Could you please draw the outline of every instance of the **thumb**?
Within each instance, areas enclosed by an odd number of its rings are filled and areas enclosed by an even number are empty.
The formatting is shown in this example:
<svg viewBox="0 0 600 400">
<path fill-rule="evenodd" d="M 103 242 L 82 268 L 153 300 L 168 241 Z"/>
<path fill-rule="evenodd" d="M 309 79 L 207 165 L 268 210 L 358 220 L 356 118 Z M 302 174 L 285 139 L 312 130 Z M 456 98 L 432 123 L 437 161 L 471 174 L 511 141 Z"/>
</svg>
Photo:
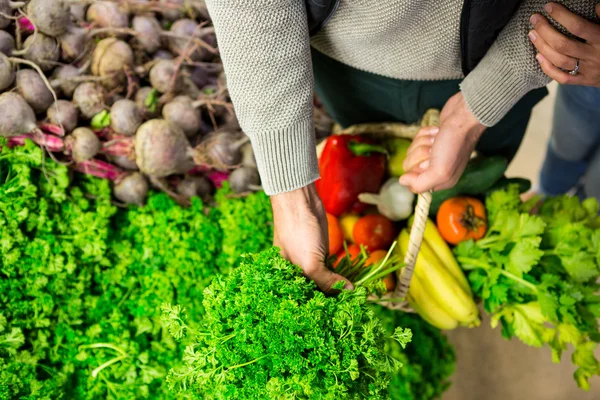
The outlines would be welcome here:
<svg viewBox="0 0 600 400">
<path fill-rule="evenodd" d="M 329 270 L 324 265 L 313 273 L 307 274 L 308 278 L 312 279 L 323 292 L 328 293 L 332 291 L 332 286 L 338 282 L 343 281 L 346 283 L 343 289 L 352 290 L 354 287 L 350 281 L 344 277 Z"/>
</svg>

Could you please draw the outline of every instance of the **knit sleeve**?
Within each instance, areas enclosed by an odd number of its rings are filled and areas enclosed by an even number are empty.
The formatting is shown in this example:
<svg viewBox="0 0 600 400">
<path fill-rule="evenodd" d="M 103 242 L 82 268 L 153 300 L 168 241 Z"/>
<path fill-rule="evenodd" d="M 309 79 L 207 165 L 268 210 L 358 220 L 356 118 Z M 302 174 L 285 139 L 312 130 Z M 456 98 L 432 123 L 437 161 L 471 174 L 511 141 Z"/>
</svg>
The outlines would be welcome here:
<svg viewBox="0 0 600 400">
<path fill-rule="evenodd" d="M 551 81 L 543 72 L 535 57 L 537 51 L 528 38 L 528 33 L 532 28 L 529 18 L 535 13 L 541 13 L 547 17 L 544 7 L 548 0 L 525 0 L 510 22 L 503 30 L 486 55 L 473 71 L 462 81 L 461 88 L 468 106 L 473 113 L 481 123 L 487 126 L 492 126 L 499 122 L 521 98 L 531 90 L 547 85 Z M 562 3 L 573 12 L 591 20 L 597 20 L 595 13 L 596 0 L 563 0 L 556 3 Z"/>
<path fill-rule="evenodd" d="M 313 78 L 306 10 L 304 0 L 205 0 L 215 27 L 218 45 L 224 67 L 230 93 L 241 127 L 251 139 L 264 190 L 271 195 L 293 190 L 314 182 L 319 176 L 314 133 L 313 110 Z"/>
</svg>

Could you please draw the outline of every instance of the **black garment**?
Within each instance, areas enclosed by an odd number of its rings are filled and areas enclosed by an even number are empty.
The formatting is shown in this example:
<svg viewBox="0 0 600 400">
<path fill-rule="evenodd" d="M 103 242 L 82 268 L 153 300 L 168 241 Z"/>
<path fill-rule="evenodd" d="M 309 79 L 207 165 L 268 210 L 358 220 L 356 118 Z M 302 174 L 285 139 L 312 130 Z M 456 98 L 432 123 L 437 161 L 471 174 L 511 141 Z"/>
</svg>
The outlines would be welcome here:
<svg viewBox="0 0 600 400">
<path fill-rule="evenodd" d="M 356 69 L 332 59 L 313 49 L 312 55 L 316 89 L 319 99 L 336 122 L 345 127 L 360 123 L 383 122 L 402 122 L 410 124 L 418 121 L 429 108 L 436 108 L 441 110 L 448 99 L 459 91 L 460 80 L 430 81 L 412 81 L 389 78 Z M 513 158 L 519 148 L 528 124 L 532 108 L 548 94 L 546 87 L 534 90 L 522 98 L 504 118 L 495 126 L 487 129 L 478 143 L 477 150 L 484 155 L 502 155 L 509 160 Z"/>
</svg>

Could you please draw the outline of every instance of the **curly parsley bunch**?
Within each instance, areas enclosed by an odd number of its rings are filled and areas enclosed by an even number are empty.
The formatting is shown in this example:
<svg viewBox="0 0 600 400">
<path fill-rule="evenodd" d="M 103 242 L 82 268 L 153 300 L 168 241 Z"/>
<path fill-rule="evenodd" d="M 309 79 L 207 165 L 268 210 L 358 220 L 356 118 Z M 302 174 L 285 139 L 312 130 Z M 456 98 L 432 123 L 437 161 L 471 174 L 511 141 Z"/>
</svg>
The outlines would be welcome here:
<svg viewBox="0 0 600 400">
<path fill-rule="evenodd" d="M 388 399 L 387 387 L 393 374 L 399 370 L 401 363 L 384 352 L 389 336 L 367 301 L 367 290 L 362 287 L 330 297 L 318 291 L 316 285 L 304 277 L 300 269 L 282 258 L 276 247 L 257 254 L 245 256 L 240 266 L 227 275 L 216 278 L 204 293 L 205 314 L 198 330 L 191 329 L 185 322 L 186 316 L 179 306 L 163 305 L 165 324 L 176 338 L 180 338 L 188 332 L 193 335 L 192 344 L 187 347 L 184 357 L 185 366 L 170 371 L 168 381 L 174 390 L 192 389 L 200 397 L 221 399 Z M 404 347 L 412 337 L 410 330 L 399 328 L 391 336 Z"/>
</svg>

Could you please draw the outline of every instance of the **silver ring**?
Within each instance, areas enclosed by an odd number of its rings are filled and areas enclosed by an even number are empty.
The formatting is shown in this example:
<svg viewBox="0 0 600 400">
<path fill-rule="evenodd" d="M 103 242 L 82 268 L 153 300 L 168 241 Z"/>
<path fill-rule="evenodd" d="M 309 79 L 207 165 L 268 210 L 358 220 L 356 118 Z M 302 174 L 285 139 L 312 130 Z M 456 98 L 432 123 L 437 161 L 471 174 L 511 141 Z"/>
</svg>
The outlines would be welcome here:
<svg viewBox="0 0 600 400">
<path fill-rule="evenodd" d="M 570 71 L 566 71 L 569 75 L 574 76 L 578 74 L 579 70 L 579 59 L 576 59 L 576 67 L 572 70 Z"/>
</svg>

